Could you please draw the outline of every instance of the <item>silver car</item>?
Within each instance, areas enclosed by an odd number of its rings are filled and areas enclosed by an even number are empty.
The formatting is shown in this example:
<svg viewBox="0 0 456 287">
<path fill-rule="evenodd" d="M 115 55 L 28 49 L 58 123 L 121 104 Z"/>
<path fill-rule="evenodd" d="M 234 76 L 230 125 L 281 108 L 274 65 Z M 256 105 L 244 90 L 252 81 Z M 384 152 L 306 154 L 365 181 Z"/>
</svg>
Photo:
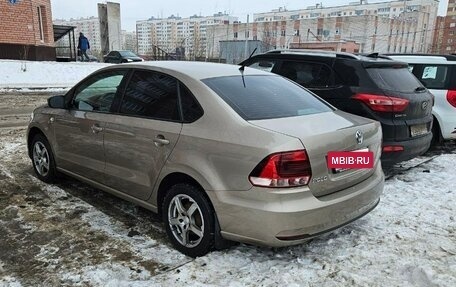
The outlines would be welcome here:
<svg viewBox="0 0 456 287">
<path fill-rule="evenodd" d="M 63 173 L 151 210 L 162 215 L 169 238 L 178 250 L 190 256 L 200 256 L 231 241 L 278 247 L 302 243 L 313 237 L 348 223 L 366 214 L 377 205 L 383 189 L 384 177 L 379 159 L 381 150 L 381 128 L 378 122 L 339 111 L 300 86 L 280 76 L 258 70 L 231 65 L 174 61 L 170 62 L 147 62 L 106 67 L 85 78 L 65 95 L 49 98 L 48 105 L 35 109 L 27 134 L 29 152 L 37 177 L 46 182 L 53 182 L 59 173 Z M 328 169 L 326 158 L 329 151 L 351 151 L 368 150 L 374 154 L 374 167 L 369 169 Z"/>
</svg>

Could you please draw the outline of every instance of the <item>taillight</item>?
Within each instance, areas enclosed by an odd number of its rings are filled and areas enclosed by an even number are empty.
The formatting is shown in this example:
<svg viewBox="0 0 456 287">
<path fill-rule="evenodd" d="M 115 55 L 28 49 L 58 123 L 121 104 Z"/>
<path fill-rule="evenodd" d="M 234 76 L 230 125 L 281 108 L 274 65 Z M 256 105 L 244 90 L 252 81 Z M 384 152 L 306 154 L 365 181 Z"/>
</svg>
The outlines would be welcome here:
<svg viewBox="0 0 456 287">
<path fill-rule="evenodd" d="M 367 105 L 370 108 L 375 111 L 382 112 L 400 112 L 404 111 L 407 107 L 410 102 L 406 99 L 391 97 L 381 95 L 369 94 L 360 93 L 353 96 L 353 100 L 354 99 L 361 101 Z"/>
<path fill-rule="evenodd" d="M 390 146 L 383 146 L 383 149 L 382 149 L 384 153 L 387 152 L 399 152 L 404 151 L 404 147 L 399 145 L 394 145 Z"/>
<path fill-rule="evenodd" d="M 311 176 L 311 168 L 308 156 L 305 150 L 300 150 L 296 151 L 286 152 L 272 154 L 268 156 L 257 165 L 250 175 L 249 179 L 253 185 L 265 187 L 294 187 L 307 185 L 309 183 Z"/>
<path fill-rule="evenodd" d="M 448 90 L 447 95 L 447 101 L 454 107 L 456 107 L 456 90 Z"/>
</svg>

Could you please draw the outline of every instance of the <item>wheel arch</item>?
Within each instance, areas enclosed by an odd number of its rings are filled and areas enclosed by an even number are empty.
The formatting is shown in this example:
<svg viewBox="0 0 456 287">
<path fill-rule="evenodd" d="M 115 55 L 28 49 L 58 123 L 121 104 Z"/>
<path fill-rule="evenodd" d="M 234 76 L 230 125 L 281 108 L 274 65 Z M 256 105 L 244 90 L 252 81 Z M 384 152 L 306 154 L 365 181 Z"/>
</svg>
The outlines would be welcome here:
<svg viewBox="0 0 456 287">
<path fill-rule="evenodd" d="M 40 134 L 43 136 L 49 141 L 45 133 L 39 128 L 35 126 L 34 126 L 30 128 L 27 135 L 27 142 L 28 154 L 31 159 L 32 157 L 32 150 L 31 146 L 33 138 L 38 134 Z"/>
<path fill-rule="evenodd" d="M 203 196 L 205 196 L 208 201 L 214 210 L 214 207 L 212 202 L 206 191 L 202 185 L 193 177 L 185 173 L 179 172 L 173 172 L 166 175 L 160 182 L 160 184 L 157 190 L 156 201 L 158 214 L 162 214 L 162 205 L 167 192 L 170 188 L 172 186 L 176 184 L 185 183 L 192 185 L 199 189 Z"/>
</svg>

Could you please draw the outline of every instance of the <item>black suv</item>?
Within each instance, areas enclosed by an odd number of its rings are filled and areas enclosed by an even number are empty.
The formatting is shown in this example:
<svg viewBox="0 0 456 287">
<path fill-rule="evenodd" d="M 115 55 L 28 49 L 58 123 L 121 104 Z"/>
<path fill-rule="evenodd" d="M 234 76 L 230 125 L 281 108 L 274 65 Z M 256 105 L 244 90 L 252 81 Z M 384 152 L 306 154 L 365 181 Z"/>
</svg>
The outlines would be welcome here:
<svg viewBox="0 0 456 287">
<path fill-rule="evenodd" d="M 282 75 L 300 84 L 341 110 L 381 122 L 383 131 L 383 146 L 382 161 L 385 165 L 389 165 L 413 158 L 423 153 L 429 148 L 432 137 L 432 108 L 434 100 L 432 95 L 410 72 L 406 63 L 396 61 L 374 54 L 364 56 L 351 54 L 322 51 L 282 50 L 275 50 L 263 54 L 255 55 L 240 64 Z"/>
</svg>

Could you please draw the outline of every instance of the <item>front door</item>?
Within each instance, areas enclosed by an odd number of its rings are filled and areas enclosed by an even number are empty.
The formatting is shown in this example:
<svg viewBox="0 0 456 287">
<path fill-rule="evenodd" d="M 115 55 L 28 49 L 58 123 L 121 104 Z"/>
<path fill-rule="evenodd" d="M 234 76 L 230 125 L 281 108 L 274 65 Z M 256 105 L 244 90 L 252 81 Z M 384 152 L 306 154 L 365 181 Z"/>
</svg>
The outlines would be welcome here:
<svg viewBox="0 0 456 287">
<path fill-rule="evenodd" d="M 179 137 L 182 127 L 182 123 L 178 97 L 178 81 L 174 78 L 164 74 L 150 71 L 139 70 L 134 72 L 128 84 L 120 106 L 119 115 L 111 116 L 106 125 L 105 132 L 106 178 L 106 184 L 115 189 L 132 196 L 144 200 L 148 199 L 152 192 L 155 183 L 162 168 L 172 151 Z"/>
<path fill-rule="evenodd" d="M 106 119 L 109 115 L 114 98 L 123 79 L 126 72 L 125 70 L 117 70 L 98 74 L 91 77 L 78 86 L 75 90 L 68 109 L 55 117 L 54 130 L 57 144 L 56 149 L 56 154 L 57 166 L 68 171 L 95 181 L 102 183 L 104 174 L 105 162 L 103 141 Z"/>
</svg>

